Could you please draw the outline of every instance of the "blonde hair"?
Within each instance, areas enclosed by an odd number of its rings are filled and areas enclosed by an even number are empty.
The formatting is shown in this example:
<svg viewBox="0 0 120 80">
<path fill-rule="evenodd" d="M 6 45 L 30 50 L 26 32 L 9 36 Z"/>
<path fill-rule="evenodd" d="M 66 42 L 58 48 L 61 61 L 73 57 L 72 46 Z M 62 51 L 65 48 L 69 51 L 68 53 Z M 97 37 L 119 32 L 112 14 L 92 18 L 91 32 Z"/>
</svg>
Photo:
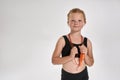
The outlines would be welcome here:
<svg viewBox="0 0 120 80">
<path fill-rule="evenodd" d="M 84 11 L 78 8 L 75 8 L 71 9 L 67 15 L 67 19 L 69 20 L 69 18 L 70 14 L 75 13 L 81 13 L 82 14 L 84 18 L 84 22 L 86 23 L 86 17 Z"/>
</svg>

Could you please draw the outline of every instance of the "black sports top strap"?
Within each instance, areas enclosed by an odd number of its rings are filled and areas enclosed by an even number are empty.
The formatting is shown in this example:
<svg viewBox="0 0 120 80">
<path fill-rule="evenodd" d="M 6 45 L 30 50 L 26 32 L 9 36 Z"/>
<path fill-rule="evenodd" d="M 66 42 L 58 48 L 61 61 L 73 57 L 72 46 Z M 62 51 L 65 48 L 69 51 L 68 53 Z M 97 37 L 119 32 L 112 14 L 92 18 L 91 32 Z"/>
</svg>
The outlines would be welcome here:
<svg viewBox="0 0 120 80">
<path fill-rule="evenodd" d="M 63 38 L 65 39 L 65 43 L 68 44 L 69 44 L 69 40 L 68 40 L 67 36 L 64 35 Z"/>
<path fill-rule="evenodd" d="M 80 49 L 78 45 L 74 46 L 76 47 L 78 52 L 75 56 L 76 57 L 80 57 L 80 52 L 81 54 Z"/>
<path fill-rule="evenodd" d="M 87 48 L 87 39 L 88 38 L 84 37 L 84 41 L 83 43 Z"/>
</svg>

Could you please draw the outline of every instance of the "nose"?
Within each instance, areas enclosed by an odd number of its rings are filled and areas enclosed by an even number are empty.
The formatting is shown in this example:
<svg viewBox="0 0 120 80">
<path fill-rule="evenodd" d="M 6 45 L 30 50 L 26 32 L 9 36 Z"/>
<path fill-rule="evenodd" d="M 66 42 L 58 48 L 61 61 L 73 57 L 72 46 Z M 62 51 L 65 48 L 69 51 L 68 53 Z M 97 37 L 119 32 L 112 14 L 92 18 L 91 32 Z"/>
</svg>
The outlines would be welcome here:
<svg viewBox="0 0 120 80">
<path fill-rule="evenodd" d="M 77 21 L 74 22 L 75 26 L 76 25 L 80 23 Z"/>
</svg>

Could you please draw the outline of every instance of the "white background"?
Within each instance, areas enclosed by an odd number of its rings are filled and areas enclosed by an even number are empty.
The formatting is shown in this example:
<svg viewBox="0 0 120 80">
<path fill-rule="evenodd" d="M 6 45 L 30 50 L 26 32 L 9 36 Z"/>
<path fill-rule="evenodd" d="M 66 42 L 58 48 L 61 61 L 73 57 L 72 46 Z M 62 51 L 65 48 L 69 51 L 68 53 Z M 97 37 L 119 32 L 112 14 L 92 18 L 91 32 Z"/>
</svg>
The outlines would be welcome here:
<svg viewBox="0 0 120 80">
<path fill-rule="evenodd" d="M 59 37 L 65 34 L 69 33 L 69 28 L 67 24 L 67 14 L 70 9 L 78 7 L 79 8 L 83 9 L 86 15 L 87 19 L 87 23 L 83 29 L 82 34 L 87 37 L 92 41 L 95 61 L 94 65 L 92 67 L 88 67 L 89 74 L 90 78 L 90 80 L 119 80 L 120 69 L 120 50 L 120 15 L 120 0 L 0 0 L 0 80 L 55 80 L 60 80 L 61 72 L 61 65 L 52 65 L 51 60 L 52 53 L 54 49 L 56 43 Z"/>
</svg>

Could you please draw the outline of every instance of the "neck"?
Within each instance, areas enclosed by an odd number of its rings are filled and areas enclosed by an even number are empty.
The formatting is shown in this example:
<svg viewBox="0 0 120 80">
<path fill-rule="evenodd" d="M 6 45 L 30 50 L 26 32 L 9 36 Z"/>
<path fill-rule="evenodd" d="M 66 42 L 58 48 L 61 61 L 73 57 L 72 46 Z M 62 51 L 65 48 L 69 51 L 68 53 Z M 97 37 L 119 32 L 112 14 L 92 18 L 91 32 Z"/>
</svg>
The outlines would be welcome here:
<svg viewBox="0 0 120 80">
<path fill-rule="evenodd" d="M 80 32 L 74 32 L 76 33 L 70 32 L 68 35 L 69 38 L 71 42 L 75 43 L 79 43 L 83 42 L 83 37 Z"/>
<path fill-rule="evenodd" d="M 81 36 L 81 33 L 79 32 L 72 32 L 72 30 L 69 34 L 72 36 L 77 37 Z"/>
</svg>

